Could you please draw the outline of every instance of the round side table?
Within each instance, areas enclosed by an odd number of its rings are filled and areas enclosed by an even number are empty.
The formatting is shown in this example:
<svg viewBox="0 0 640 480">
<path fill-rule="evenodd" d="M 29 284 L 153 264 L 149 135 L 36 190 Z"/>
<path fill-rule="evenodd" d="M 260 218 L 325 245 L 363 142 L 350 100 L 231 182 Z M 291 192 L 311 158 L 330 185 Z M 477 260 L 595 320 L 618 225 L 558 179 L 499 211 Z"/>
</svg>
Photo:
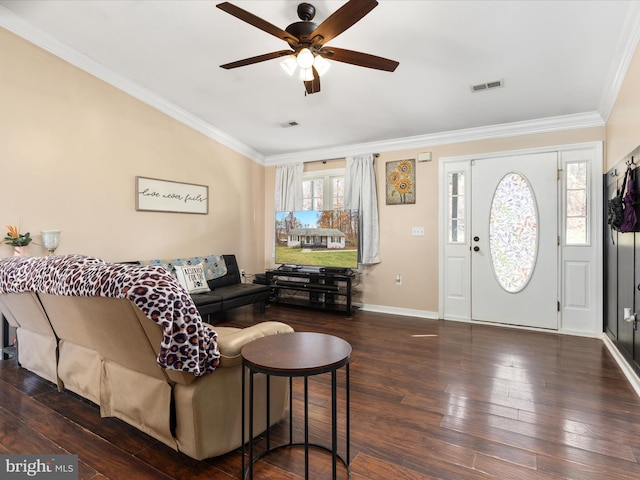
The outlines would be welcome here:
<svg viewBox="0 0 640 480">
<path fill-rule="evenodd" d="M 243 359 L 242 396 L 242 478 L 253 478 L 253 466 L 256 461 L 277 449 L 288 447 L 303 446 L 305 450 L 305 479 L 309 479 L 309 447 L 319 448 L 331 452 L 333 480 L 336 480 L 337 458 L 343 463 L 350 479 L 350 431 L 349 364 L 352 350 L 350 344 L 342 339 L 331 335 L 309 332 L 296 332 L 287 334 L 274 335 L 254 340 L 243 347 L 241 352 Z M 332 420 L 331 424 L 332 436 L 331 448 L 321 445 L 309 443 L 308 396 L 308 377 L 331 372 L 331 389 L 332 393 L 331 410 Z M 270 376 L 280 376 L 289 377 L 289 443 L 271 447 L 270 442 Z M 266 375 L 266 400 L 266 450 L 255 457 L 253 452 L 254 394 L 254 376 L 257 372 Z M 345 385 L 346 402 L 345 421 L 346 459 L 337 453 L 337 370 L 344 367 L 346 376 Z M 293 443 L 293 414 L 292 389 L 293 377 L 304 377 L 304 442 Z M 249 371 L 249 426 L 249 462 L 245 470 L 245 374 Z"/>
</svg>

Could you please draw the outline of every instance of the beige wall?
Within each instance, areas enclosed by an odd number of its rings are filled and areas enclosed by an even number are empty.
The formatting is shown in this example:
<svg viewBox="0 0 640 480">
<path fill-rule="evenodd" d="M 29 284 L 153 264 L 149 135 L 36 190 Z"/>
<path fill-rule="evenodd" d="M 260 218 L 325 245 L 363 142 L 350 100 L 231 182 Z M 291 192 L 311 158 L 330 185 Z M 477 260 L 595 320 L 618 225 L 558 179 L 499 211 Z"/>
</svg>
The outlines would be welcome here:
<svg viewBox="0 0 640 480">
<path fill-rule="evenodd" d="M 19 223 L 38 238 L 40 229 L 62 229 L 60 253 L 81 253 L 116 260 L 235 252 L 246 271 L 254 273 L 272 265 L 275 167 L 265 168 L 1 28 L 0 28 L 0 215 L 0 226 Z M 438 164 L 439 158 L 604 140 L 609 166 L 640 144 L 640 116 L 633 114 L 640 106 L 640 59 L 637 52 L 606 128 L 593 128 L 382 153 L 377 160 L 380 211 L 382 263 L 362 269 L 360 303 L 435 313 L 438 307 Z M 134 179 L 136 175 L 209 185 L 210 213 L 205 215 L 135 212 Z M 433 161 L 417 164 L 416 205 L 384 205 L 384 163 L 414 157 L 421 151 L 432 151 Z M 425 226 L 425 237 L 410 237 L 411 226 Z M 44 254 L 43 248 L 33 244 L 27 249 L 30 255 Z M 11 255 L 11 248 L 1 245 L 0 256 Z M 395 286 L 395 274 L 402 274 L 403 285 Z M 335 168 L 335 162 L 329 162 L 325 168 Z M 310 168 L 323 168 L 321 162 Z"/>
<path fill-rule="evenodd" d="M 439 159 L 443 158 L 578 143 L 604 140 L 604 127 L 484 141 L 463 143 L 381 154 L 377 162 L 377 171 L 380 213 L 382 263 L 364 269 L 362 278 L 364 295 L 362 300 L 364 304 L 379 305 L 438 313 L 439 237 L 438 212 L 439 206 L 438 169 Z M 384 192 L 385 162 L 408 158 L 417 158 L 417 153 L 426 151 L 432 152 L 432 162 L 416 163 L 416 205 L 385 205 Z M 411 237 L 411 226 L 425 226 L 425 237 Z M 395 285 L 395 274 L 402 274 L 402 286 Z"/>
<path fill-rule="evenodd" d="M 640 145 L 640 46 L 635 53 L 605 128 L 596 128 L 508 138 L 495 140 L 423 148 L 411 151 L 385 153 L 378 159 L 377 170 L 378 175 L 381 233 L 381 264 L 363 269 L 363 290 L 362 303 L 369 305 L 379 305 L 433 312 L 438 311 L 438 204 L 437 166 L 439 158 L 595 141 L 603 141 L 605 146 L 605 171 L 615 164 Z M 384 206 L 384 188 L 381 181 L 384 177 L 384 162 L 407 158 L 415 158 L 420 151 L 431 151 L 434 160 L 429 163 L 417 163 L 417 204 Z M 425 226 L 426 236 L 422 238 L 410 236 L 411 226 Z M 396 286 L 394 280 L 396 272 L 403 275 L 403 286 Z M 267 193 L 272 187 L 267 183 Z"/>
<path fill-rule="evenodd" d="M 640 144 L 640 47 L 637 48 L 607 123 L 605 158 L 606 165 L 605 172 L 631 152 Z"/>
<path fill-rule="evenodd" d="M 236 253 L 241 266 L 252 272 L 263 267 L 263 240 L 253 232 L 263 232 L 264 167 L 248 159 L 5 30 L 0 29 L 0 230 L 4 237 L 6 224 L 22 224 L 22 230 L 31 232 L 37 243 L 41 229 L 62 229 L 59 253 L 79 253 L 101 257 L 111 261 L 211 254 Z M 209 215 L 139 212 L 135 211 L 135 175 L 209 185 Z M 28 255 L 44 255 L 44 248 L 31 244 L 27 250 Z M 12 255 L 10 246 L 0 245 L 0 256 Z"/>
<path fill-rule="evenodd" d="M 440 158 L 561 145 L 604 140 L 605 128 L 586 129 L 439 146 L 394 152 L 383 153 L 376 160 L 381 243 L 380 247 L 382 263 L 373 266 L 361 267 L 361 279 L 360 292 L 355 301 L 370 306 L 392 307 L 396 309 L 432 313 L 437 313 L 438 309 L 438 166 Z M 431 151 L 433 161 L 416 163 L 416 203 L 411 205 L 385 205 L 385 166 L 386 162 L 413 158 L 417 158 L 417 153 Z M 268 167 L 265 176 L 265 220 L 267 227 L 265 235 L 265 255 L 267 268 L 273 266 L 273 230 L 275 167 Z M 425 226 L 425 237 L 411 237 L 412 226 Z M 397 274 L 402 275 L 402 285 L 397 286 L 394 281 Z M 325 168 L 335 168 L 335 163 L 328 162 Z M 311 168 L 318 169 L 322 163 L 314 163 Z"/>
</svg>

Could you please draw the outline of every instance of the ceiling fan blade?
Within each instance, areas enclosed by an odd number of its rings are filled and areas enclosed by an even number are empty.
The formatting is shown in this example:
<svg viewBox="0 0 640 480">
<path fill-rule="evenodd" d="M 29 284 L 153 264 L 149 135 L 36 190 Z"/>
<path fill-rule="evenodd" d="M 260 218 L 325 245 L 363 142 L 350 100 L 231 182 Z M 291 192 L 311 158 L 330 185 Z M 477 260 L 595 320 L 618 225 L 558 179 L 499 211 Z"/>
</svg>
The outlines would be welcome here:
<svg viewBox="0 0 640 480">
<path fill-rule="evenodd" d="M 311 94 L 320 92 L 320 78 L 318 73 L 315 68 L 316 67 L 312 67 L 314 76 L 314 79 L 311 81 L 305 81 L 303 82 L 305 86 L 306 92 L 307 94 Z"/>
<path fill-rule="evenodd" d="M 221 68 L 230 69 L 240 67 L 257 63 L 273 59 L 292 54 L 295 53 L 291 50 L 282 50 L 279 51 L 248 58 L 241 60 L 225 64 L 220 66 Z"/>
<path fill-rule="evenodd" d="M 379 4 L 376 0 L 351 0 L 337 10 L 318 26 L 310 36 L 315 43 L 325 44 L 349 28 L 365 16 L 374 8 Z M 320 35 L 321 39 L 317 38 Z"/>
<path fill-rule="evenodd" d="M 369 68 L 392 72 L 396 69 L 399 64 L 399 62 L 370 54 L 344 49 L 332 47 L 326 47 L 319 51 L 322 56 L 329 59 L 341 62 Z"/>
<path fill-rule="evenodd" d="M 290 43 L 298 43 L 299 41 L 295 36 L 266 21 L 259 17 L 228 2 L 224 2 L 217 5 L 216 6 L 220 9 L 257 28 Z"/>
</svg>

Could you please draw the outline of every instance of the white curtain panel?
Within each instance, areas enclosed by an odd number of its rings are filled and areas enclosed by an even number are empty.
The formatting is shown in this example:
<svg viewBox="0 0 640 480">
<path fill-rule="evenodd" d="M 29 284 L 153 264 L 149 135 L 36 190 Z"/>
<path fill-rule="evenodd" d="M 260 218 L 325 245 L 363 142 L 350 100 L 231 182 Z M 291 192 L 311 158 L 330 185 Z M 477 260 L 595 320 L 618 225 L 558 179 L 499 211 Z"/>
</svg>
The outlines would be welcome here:
<svg viewBox="0 0 640 480">
<path fill-rule="evenodd" d="M 303 163 L 280 165 L 276 167 L 275 190 L 275 211 L 293 211 L 302 210 L 303 202 L 302 187 Z"/>
<path fill-rule="evenodd" d="M 366 265 L 381 263 L 379 248 L 379 228 L 376 179 L 373 154 L 346 157 L 345 188 L 345 209 L 358 209 L 360 220 L 360 236 L 359 263 Z"/>
</svg>

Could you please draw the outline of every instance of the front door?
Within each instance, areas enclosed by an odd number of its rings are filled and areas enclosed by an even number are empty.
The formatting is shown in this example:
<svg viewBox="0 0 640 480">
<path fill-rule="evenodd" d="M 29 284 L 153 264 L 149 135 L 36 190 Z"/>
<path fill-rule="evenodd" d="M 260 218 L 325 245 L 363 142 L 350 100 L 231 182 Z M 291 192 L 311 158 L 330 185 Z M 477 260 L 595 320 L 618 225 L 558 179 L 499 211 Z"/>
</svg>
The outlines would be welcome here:
<svg viewBox="0 0 640 480">
<path fill-rule="evenodd" d="M 470 237 L 471 259 L 471 316 L 473 320 L 558 330 L 558 157 L 556 152 L 543 153 L 473 160 L 471 168 L 471 222 Z"/>
</svg>

